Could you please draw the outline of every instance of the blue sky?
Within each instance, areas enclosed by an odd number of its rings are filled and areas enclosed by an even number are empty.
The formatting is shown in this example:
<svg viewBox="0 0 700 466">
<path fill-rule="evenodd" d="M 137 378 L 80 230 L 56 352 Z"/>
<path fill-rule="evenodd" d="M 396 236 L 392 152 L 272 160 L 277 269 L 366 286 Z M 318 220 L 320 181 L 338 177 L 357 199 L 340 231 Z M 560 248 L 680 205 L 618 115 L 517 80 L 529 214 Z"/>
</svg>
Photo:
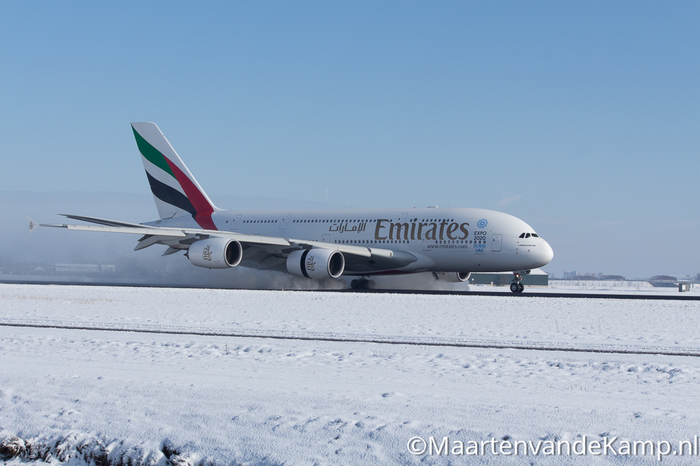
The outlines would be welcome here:
<svg viewBox="0 0 700 466">
<path fill-rule="evenodd" d="M 147 194 L 148 187 L 128 122 L 156 121 L 214 201 L 232 196 L 265 197 L 359 207 L 461 206 L 490 208 L 511 213 L 531 224 L 555 249 L 555 259 L 547 269 L 555 273 L 571 270 L 624 274 L 629 277 L 700 272 L 700 205 L 697 179 L 700 168 L 700 3 L 690 2 L 321 2 L 58 2 L 7 1 L 0 3 L 0 152 L 4 167 L 0 174 L 0 191 Z"/>
</svg>

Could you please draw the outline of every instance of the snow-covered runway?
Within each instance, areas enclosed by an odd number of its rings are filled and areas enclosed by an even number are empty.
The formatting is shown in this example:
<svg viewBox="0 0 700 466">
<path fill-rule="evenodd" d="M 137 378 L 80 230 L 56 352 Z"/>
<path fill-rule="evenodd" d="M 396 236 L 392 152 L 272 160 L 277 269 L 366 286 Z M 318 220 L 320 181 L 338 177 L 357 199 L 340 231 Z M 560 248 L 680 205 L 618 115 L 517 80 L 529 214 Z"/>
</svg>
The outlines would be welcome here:
<svg viewBox="0 0 700 466">
<path fill-rule="evenodd" d="M 460 442 L 551 442 L 600 441 L 617 437 L 617 452 L 622 440 L 679 443 L 700 434 L 700 361 L 697 357 L 627 354 L 605 354 L 386 344 L 318 340 L 342 336 L 412 341 L 474 341 L 602 347 L 663 348 L 700 352 L 699 303 L 678 301 L 628 301 L 588 299 L 374 295 L 292 292 L 1 285 L 1 320 L 147 328 L 170 328 L 255 334 L 318 335 L 316 340 L 94 331 L 48 328 L 0 327 L 0 427 L 10 434 L 39 443 L 68 437 L 97 439 L 107 450 L 148 462 L 164 461 L 162 444 L 171 445 L 195 461 L 208 459 L 220 464 L 468 464 L 657 463 L 656 455 L 599 455 L 493 454 L 488 445 L 483 455 L 411 455 L 406 445 L 412 437 Z M 694 459 L 687 456 L 668 455 L 665 464 L 685 464 Z"/>
</svg>

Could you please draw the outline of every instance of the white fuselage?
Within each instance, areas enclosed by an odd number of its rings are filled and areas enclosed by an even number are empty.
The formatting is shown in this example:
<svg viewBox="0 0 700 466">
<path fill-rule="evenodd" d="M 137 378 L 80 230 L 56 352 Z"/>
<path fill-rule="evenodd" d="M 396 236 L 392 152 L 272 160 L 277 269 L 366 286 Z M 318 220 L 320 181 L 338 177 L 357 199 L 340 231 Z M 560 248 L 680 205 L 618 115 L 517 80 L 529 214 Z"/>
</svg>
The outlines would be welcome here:
<svg viewBox="0 0 700 466">
<path fill-rule="evenodd" d="M 218 211 L 211 216 L 218 230 L 253 235 L 279 237 L 391 250 L 398 254 L 407 253 L 416 258 L 406 265 L 373 270 L 346 268 L 345 275 L 366 275 L 431 271 L 438 272 L 472 272 L 525 271 L 544 266 L 553 259 L 553 251 L 547 242 L 535 234 L 535 230 L 523 221 L 511 215 L 490 210 L 470 208 L 414 208 L 398 210 L 373 209 L 274 211 Z M 182 217 L 154 222 L 161 226 L 195 226 L 194 220 Z M 184 220 L 189 225 L 181 225 Z"/>
</svg>

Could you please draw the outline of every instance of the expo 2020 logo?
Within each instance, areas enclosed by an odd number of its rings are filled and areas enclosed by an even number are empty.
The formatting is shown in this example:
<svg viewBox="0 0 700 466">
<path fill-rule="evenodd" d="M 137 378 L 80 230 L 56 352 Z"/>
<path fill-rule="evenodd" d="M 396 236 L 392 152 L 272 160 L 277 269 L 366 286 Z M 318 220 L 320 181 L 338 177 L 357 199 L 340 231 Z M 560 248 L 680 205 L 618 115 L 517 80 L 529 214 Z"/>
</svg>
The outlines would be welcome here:
<svg viewBox="0 0 700 466">
<path fill-rule="evenodd" d="M 486 219 L 482 219 L 477 222 L 477 227 L 481 229 L 485 228 L 487 226 L 488 222 Z"/>
</svg>

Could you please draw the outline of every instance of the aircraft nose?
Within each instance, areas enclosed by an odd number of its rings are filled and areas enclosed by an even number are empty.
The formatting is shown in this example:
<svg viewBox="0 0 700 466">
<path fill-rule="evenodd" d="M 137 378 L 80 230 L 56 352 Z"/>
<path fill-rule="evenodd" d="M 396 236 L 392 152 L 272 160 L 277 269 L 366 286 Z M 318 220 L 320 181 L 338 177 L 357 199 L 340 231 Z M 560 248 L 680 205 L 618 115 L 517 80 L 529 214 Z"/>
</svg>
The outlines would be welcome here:
<svg viewBox="0 0 700 466">
<path fill-rule="evenodd" d="M 553 249 L 551 247 L 547 242 L 543 240 L 543 246 L 540 250 L 541 259 L 544 265 L 548 264 L 553 259 L 554 255 Z"/>
</svg>

